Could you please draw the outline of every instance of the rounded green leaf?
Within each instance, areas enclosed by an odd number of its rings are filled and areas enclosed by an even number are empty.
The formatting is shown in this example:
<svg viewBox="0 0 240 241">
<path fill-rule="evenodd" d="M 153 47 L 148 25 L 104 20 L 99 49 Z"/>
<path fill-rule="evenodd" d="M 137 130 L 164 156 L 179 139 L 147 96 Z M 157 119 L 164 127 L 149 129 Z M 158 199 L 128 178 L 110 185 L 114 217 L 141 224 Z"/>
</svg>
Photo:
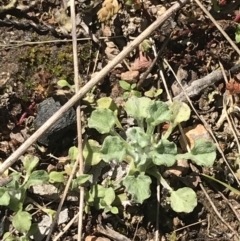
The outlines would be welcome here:
<svg viewBox="0 0 240 241">
<path fill-rule="evenodd" d="M 115 193 L 113 188 L 107 188 L 106 192 L 105 193 L 104 200 L 106 204 L 106 205 L 111 206 L 111 205 L 115 199 Z"/>
<path fill-rule="evenodd" d="M 68 155 L 70 157 L 71 161 L 76 161 L 78 156 L 78 154 L 79 152 L 77 147 L 75 146 L 73 146 L 69 148 Z"/>
<path fill-rule="evenodd" d="M 194 143 L 194 146 L 191 151 L 191 155 L 190 159 L 196 163 L 198 165 L 209 167 L 212 166 L 216 158 L 216 148 L 214 144 L 212 142 L 199 139 Z"/>
<path fill-rule="evenodd" d="M 161 123 L 167 122 L 171 120 L 172 116 L 172 111 L 170 111 L 168 105 L 165 103 L 161 101 L 154 101 L 149 107 L 148 112 L 148 116 L 146 120 L 148 123 L 154 126 L 156 126 L 160 124 Z"/>
<path fill-rule="evenodd" d="M 65 80 L 60 80 L 56 83 L 61 87 L 68 87 L 71 85 Z"/>
<path fill-rule="evenodd" d="M 107 109 L 98 109 L 93 111 L 89 119 L 88 126 L 97 130 L 99 133 L 104 134 L 109 133 L 114 126 L 116 121 L 114 114 L 111 110 Z"/>
<path fill-rule="evenodd" d="M 78 185 L 81 185 L 87 182 L 91 177 L 91 175 L 87 174 L 83 174 L 79 176 L 76 178 L 76 181 Z"/>
<path fill-rule="evenodd" d="M 138 127 L 131 127 L 133 128 L 128 128 L 128 131 L 127 129 L 126 134 L 129 140 L 129 143 L 133 146 L 140 146 L 142 149 L 150 144 L 150 139 L 147 134 L 146 134 L 142 128 Z"/>
<path fill-rule="evenodd" d="M 131 195 L 133 201 L 134 201 L 141 204 L 143 203 L 143 201 L 150 197 L 151 193 L 150 189 L 151 179 L 149 176 L 143 175 L 138 175 L 137 177 L 128 175 L 123 181 L 123 185 L 126 187 L 126 191 Z"/>
<path fill-rule="evenodd" d="M 150 154 L 152 158 L 154 164 L 159 165 L 164 165 L 170 167 L 174 165 L 176 160 L 177 148 L 175 144 L 165 139 L 162 139 L 159 144 L 155 147 L 153 151 L 150 152 Z"/>
<path fill-rule="evenodd" d="M 149 98 L 145 97 L 141 97 L 139 98 L 135 96 L 131 96 L 133 97 L 129 98 L 125 104 L 125 109 L 128 115 L 131 116 L 136 119 L 140 120 L 147 117 L 148 116 L 148 112 L 147 111 L 152 101 Z"/>
<path fill-rule="evenodd" d="M 37 165 L 39 161 L 39 158 L 33 155 L 29 154 L 25 156 L 24 155 L 23 164 L 26 171 L 27 175 L 31 175 L 30 174 Z"/>
<path fill-rule="evenodd" d="M 178 125 L 180 123 L 184 121 L 187 121 L 190 117 L 190 115 L 191 111 L 189 107 L 186 103 L 179 101 L 174 101 L 169 107 L 173 114 L 172 113 L 172 118 L 171 122 L 172 122 L 174 127 Z"/>
<path fill-rule="evenodd" d="M 46 171 L 42 170 L 38 170 L 33 172 L 32 172 L 25 186 L 27 188 L 31 187 L 29 186 L 38 185 L 48 181 L 49 179 L 48 173 Z"/>
<path fill-rule="evenodd" d="M 4 232 L 3 239 L 5 241 L 16 241 L 16 237 L 12 234 L 10 232 L 6 232 L 5 234 Z"/>
<path fill-rule="evenodd" d="M 109 109 L 113 111 L 114 112 L 116 111 L 117 113 L 118 108 L 116 104 L 115 103 L 112 98 L 108 97 L 103 97 L 97 100 L 97 105 L 98 107 L 103 109 L 106 108 L 104 109 Z"/>
<path fill-rule="evenodd" d="M 120 87 L 124 90 L 130 91 L 131 89 L 131 85 L 125 81 L 124 80 L 120 80 L 119 83 Z"/>
<path fill-rule="evenodd" d="M 73 189 L 78 189 L 79 187 L 80 186 L 84 184 L 93 177 L 92 176 L 92 175 L 87 174 L 83 174 L 81 175 L 76 178 L 72 180 L 71 187 Z"/>
<path fill-rule="evenodd" d="M 104 140 L 101 150 L 101 157 L 105 162 L 109 162 L 113 160 L 117 160 L 120 162 L 122 161 L 126 154 L 126 150 L 125 143 L 119 138 L 121 137 L 113 136 L 107 136 Z"/>
<path fill-rule="evenodd" d="M 30 214 L 28 212 L 22 211 L 21 210 L 17 212 L 13 217 L 12 223 L 15 228 L 21 233 L 28 232 L 31 226 L 31 222 L 32 218 Z"/>
<path fill-rule="evenodd" d="M 64 181 L 64 172 L 60 172 L 52 171 L 51 173 L 50 171 L 49 178 L 49 182 L 52 183 L 63 183 Z"/>
<path fill-rule="evenodd" d="M 193 210 L 197 205 L 197 197 L 196 193 L 190 188 L 186 187 L 185 188 L 181 188 L 176 191 L 173 191 L 171 192 L 170 201 L 172 209 L 176 212 L 180 212 L 189 213 L 193 211 Z"/>
<path fill-rule="evenodd" d="M 8 206 L 10 202 L 10 196 L 8 192 L 5 188 L 0 188 L 0 205 L 4 206 Z"/>
<path fill-rule="evenodd" d="M 84 144 L 83 155 L 85 161 L 85 165 L 90 166 L 96 165 L 101 161 L 101 157 L 100 148 L 101 148 L 98 142 L 90 139 L 91 140 L 86 141 L 85 146 Z"/>
<path fill-rule="evenodd" d="M 117 207 L 111 207 L 111 211 L 110 209 L 111 213 L 115 214 L 118 214 L 119 212 Z"/>
</svg>

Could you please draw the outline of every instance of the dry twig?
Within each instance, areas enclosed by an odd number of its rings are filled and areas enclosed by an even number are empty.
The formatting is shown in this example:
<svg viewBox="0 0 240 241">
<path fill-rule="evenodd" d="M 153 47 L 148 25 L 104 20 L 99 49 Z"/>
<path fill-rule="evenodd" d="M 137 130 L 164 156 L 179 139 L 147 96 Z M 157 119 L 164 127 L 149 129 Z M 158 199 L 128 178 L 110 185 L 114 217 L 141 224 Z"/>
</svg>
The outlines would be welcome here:
<svg viewBox="0 0 240 241">
<path fill-rule="evenodd" d="M 187 100 L 186 96 L 190 97 L 189 98 L 197 96 L 201 91 L 207 87 L 212 85 L 219 81 L 223 78 L 223 75 L 221 70 L 216 70 L 204 77 L 194 81 L 189 86 L 184 88 L 184 92 L 181 92 L 181 93 L 172 99 L 177 100 L 185 101 Z M 237 64 L 237 65 L 231 68 L 229 72 L 233 74 L 239 72 L 240 70 L 240 64 Z M 229 76 L 229 73 L 226 73 L 227 76 Z"/>
<path fill-rule="evenodd" d="M 81 111 L 80 104 L 79 102 L 76 109 L 77 123 L 78 143 L 78 147 L 79 153 L 78 158 L 76 161 L 72 170 L 71 176 L 69 178 L 62 197 L 58 207 L 57 212 L 54 219 L 47 237 L 46 241 L 49 241 L 51 237 L 52 232 L 56 223 L 63 204 L 67 195 L 71 182 L 76 171 L 78 165 L 79 163 L 79 174 L 81 175 L 83 172 L 83 166 L 82 145 L 82 136 L 81 115 Z M 74 70 L 74 74 L 75 92 L 77 93 L 79 90 L 79 78 L 77 48 L 76 30 L 75 13 L 75 4 L 74 0 L 71 0 L 70 4 L 71 8 L 72 33 L 73 56 Z M 84 188 L 80 187 L 79 209 L 79 222 L 78 237 L 78 241 L 82 240 L 81 239 L 82 229 L 83 202 L 84 192 Z"/>
</svg>

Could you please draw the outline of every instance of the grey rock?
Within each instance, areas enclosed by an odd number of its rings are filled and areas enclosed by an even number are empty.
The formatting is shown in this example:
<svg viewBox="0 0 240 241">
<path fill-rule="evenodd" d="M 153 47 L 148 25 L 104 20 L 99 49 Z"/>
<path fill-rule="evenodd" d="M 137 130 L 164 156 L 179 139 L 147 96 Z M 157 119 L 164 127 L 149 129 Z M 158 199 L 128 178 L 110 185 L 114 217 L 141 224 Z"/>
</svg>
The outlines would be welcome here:
<svg viewBox="0 0 240 241">
<path fill-rule="evenodd" d="M 67 133 L 69 131 L 75 126 L 76 120 L 76 114 L 74 108 L 71 108 L 66 112 L 44 133 L 38 140 L 39 143 L 45 146 L 56 146 L 59 141 L 62 140 Z M 51 97 L 52 98 L 48 98 L 41 102 L 38 106 L 38 113 L 36 118 L 34 121 L 34 125 L 36 129 L 40 128 L 55 112 L 59 110 L 62 106 L 60 102 L 55 100 Z"/>
</svg>

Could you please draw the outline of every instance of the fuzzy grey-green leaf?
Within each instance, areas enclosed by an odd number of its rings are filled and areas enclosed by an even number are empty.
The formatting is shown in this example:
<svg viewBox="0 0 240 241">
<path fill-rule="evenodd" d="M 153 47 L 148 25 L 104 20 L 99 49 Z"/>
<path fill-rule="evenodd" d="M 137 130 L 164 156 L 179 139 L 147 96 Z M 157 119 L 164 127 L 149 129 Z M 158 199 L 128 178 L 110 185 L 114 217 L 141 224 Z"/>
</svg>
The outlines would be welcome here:
<svg viewBox="0 0 240 241">
<path fill-rule="evenodd" d="M 126 191 L 131 195 L 133 201 L 134 201 L 141 204 L 143 203 L 143 201 L 150 197 L 151 193 L 150 188 L 151 180 L 149 176 L 143 175 L 138 175 L 137 177 L 128 175 L 123 181 L 123 185 L 126 187 Z"/>
<path fill-rule="evenodd" d="M 169 107 L 172 112 L 173 113 L 171 122 L 172 122 L 174 127 L 178 125 L 180 123 L 184 121 L 187 121 L 190 117 L 190 115 L 191 111 L 189 107 L 186 103 L 178 101 L 174 101 Z"/>
<path fill-rule="evenodd" d="M 150 144 L 150 137 L 146 134 L 142 128 L 138 127 L 131 127 L 133 128 L 129 128 L 126 132 L 126 134 L 129 140 L 129 143 L 133 146 L 138 146 L 142 148 L 143 148 Z"/>
<path fill-rule="evenodd" d="M 159 101 L 155 101 L 149 106 L 148 111 L 148 116 L 146 120 L 148 123 L 154 126 L 156 126 L 160 124 L 161 123 L 167 122 L 171 120 L 172 116 L 172 111 L 170 111 L 168 106 L 166 103 Z"/>
<path fill-rule="evenodd" d="M 190 159 L 196 163 L 198 165 L 209 167 L 212 166 L 216 158 L 216 149 L 215 145 L 212 142 L 203 140 L 199 139 L 201 140 L 196 140 L 196 143 L 195 141 L 194 146 L 191 151 L 191 157 Z"/>
<path fill-rule="evenodd" d="M 175 144 L 165 139 L 162 139 L 156 147 L 151 151 L 150 155 L 152 156 L 153 162 L 157 165 L 164 165 L 169 167 L 174 165 L 176 158 L 175 157 L 177 153 L 177 148 Z"/>
<path fill-rule="evenodd" d="M 170 198 L 170 202 L 172 209 L 176 212 L 180 212 L 189 213 L 193 211 L 193 210 L 197 205 L 197 198 L 196 194 L 191 188 L 185 187 L 183 188 L 181 188 L 176 191 L 172 191 L 171 194 Z"/>
<path fill-rule="evenodd" d="M 135 96 L 132 96 L 132 97 L 128 99 L 125 105 L 125 109 L 128 115 L 136 119 L 142 119 L 147 117 L 148 116 L 148 112 L 147 111 L 151 103 L 151 99 L 150 99 L 146 97 L 141 97 L 139 98 Z"/>
<path fill-rule="evenodd" d="M 107 109 L 98 109 L 93 111 L 89 119 L 88 126 L 95 129 L 100 133 L 103 134 L 109 133 L 111 131 L 115 124 L 116 120 L 114 114 L 111 110 Z"/>
<path fill-rule="evenodd" d="M 102 159 L 106 162 L 109 162 L 113 160 L 117 160 L 121 162 L 125 156 L 126 154 L 126 150 L 125 143 L 119 138 L 121 137 L 113 136 L 107 136 L 104 140 L 101 150 L 101 155 Z"/>
</svg>

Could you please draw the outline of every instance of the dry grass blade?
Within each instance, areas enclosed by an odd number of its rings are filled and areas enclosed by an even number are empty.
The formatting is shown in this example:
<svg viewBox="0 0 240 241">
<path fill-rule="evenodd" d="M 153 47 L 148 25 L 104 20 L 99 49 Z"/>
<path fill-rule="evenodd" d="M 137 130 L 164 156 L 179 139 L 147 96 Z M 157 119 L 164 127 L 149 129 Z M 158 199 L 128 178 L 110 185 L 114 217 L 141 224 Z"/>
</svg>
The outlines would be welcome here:
<svg viewBox="0 0 240 241">
<path fill-rule="evenodd" d="M 79 213 L 75 215 L 71 220 L 72 221 L 67 222 L 69 223 L 67 224 L 66 225 L 63 229 L 53 240 L 54 241 L 58 241 L 61 237 L 71 226 L 79 217 Z"/>
<path fill-rule="evenodd" d="M 47 237 L 46 241 L 49 241 L 51 237 L 52 232 L 56 223 L 63 204 L 66 197 L 73 177 L 76 171 L 78 165 L 79 163 L 79 174 L 81 175 L 83 172 L 83 166 L 82 145 L 82 134 L 81 117 L 81 113 L 80 102 L 79 102 L 76 109 L 77 123 L 78 149 L 79 153 L 78 158 L 76 161 L 72 170 L 71 176 L 69 178 L 62 197 L 60 202 L 58 208 L 56 215 L 50 229 L 50 231 Z M 77 93 L 79 90 L 79 75 L 78 66 L 77 45 L 76 31 L 75 12 L 75 2 L 76 1 L 72 0 L 70 2 L 71 10 L 72 32 L 73 57 L 74 69 L 74 76 L 75 92 Z M 82 227 L 83 204 L 84 189 L 85 188 L 80 187 L 79 210 L 79 222 L 78 237 L 78 241 L 81 241 Z"/>
<path fill-rule="evenodd" d="M 48 44 L 57 43 L 63 43 L 70 42 L 73 40 L 67 39 L 55 39 L 55 40 L 37 41 L 33 42 L 35 41 L 30 42 L 26 41 L 15 41 L 13 40 L 6 44 L 0 44 L 0 47 L 7 48 L 14 48 L 23 46 L 34 45 Z M 121 38 L 124 36 L 110 36 L 108 37 L 99 37 L 100 40 L 108 38 L 111 39 Z M 77 41 L 83 41 L 90 40 L 93 38 L 87 37 L 85 38 L 78 38 Z"/>
<path fill-rule="evenodd" d="M 47 121 L 31 136 L 10 156 L 6 159 L 4 163 L 1 164 L 0 169 L 0 175 L 8 168 L 17 161 L 18 158 L 44 133 L 59 119 L 59 117 L 71 107 L 89 91 L 103 78 L 109 73 L 109 71 L 119 63 L 134 49 L 146 38 L 165 21 L 182 6 L 188 2 L 188 0 L 182 0 L 177 2 L 170 8 L 160 17 L 154 22 L 143 32 L 130 44 L 121 52 L 106 66 L 99 72 L 97 76 L 93 77 L 86 85 L 81 88 L 79 92 L 78 92 Z"/>
</svg>

